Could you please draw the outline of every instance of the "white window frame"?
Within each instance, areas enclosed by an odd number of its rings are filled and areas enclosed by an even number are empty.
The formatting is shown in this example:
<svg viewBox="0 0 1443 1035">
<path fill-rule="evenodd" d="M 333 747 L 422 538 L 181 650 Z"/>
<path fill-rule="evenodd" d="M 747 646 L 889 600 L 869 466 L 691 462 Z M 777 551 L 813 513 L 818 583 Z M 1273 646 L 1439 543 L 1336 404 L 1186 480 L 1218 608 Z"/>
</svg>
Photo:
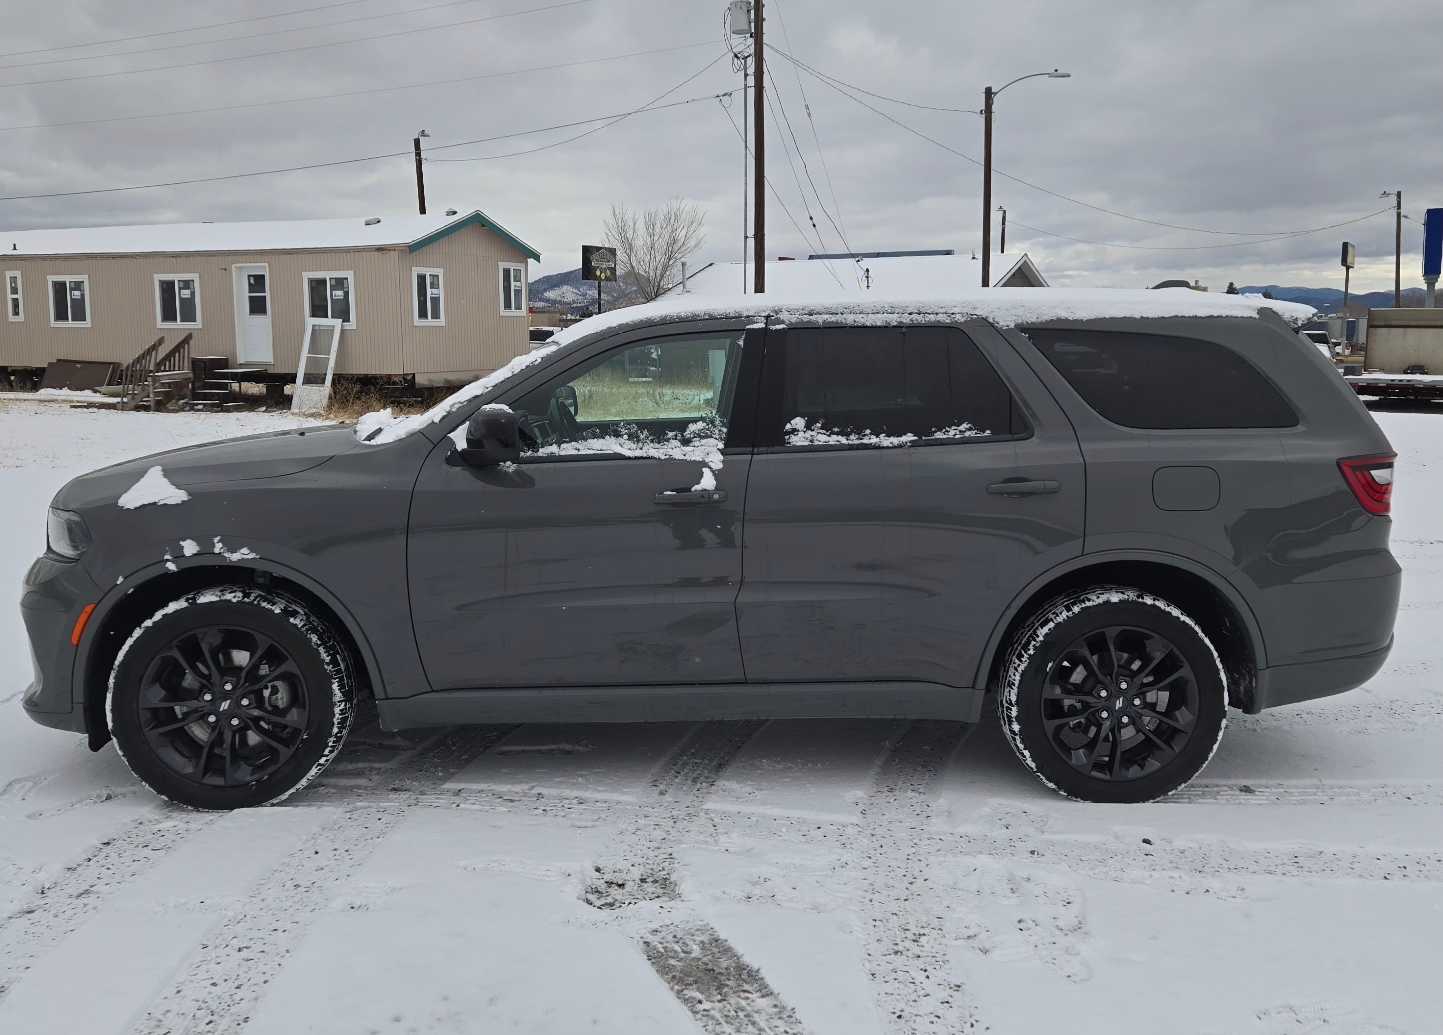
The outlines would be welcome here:
<svg viewBox="0 0 1443 1035">
<path fill-rule="evenodd" d="M 499 266 L 498 277 L 498 285 L 500 300 L 500 312 L 502 316 L 526 316 L 528 311 L 527 298 L 529 287 L 526 276 L 527 266 L 523 263 L 501 262 Z M 521 289 L 521 304 L 519 309 L 509 308 L 510 299 L 508 296 L 506 270 L 516 270 L 520 277 Z"/>
<path fill-rule="evenodd" d="M 47 276 L 46 304 L 51 328 L 92 328 L 94 318 L 93 303 L 88 274 L 59 274 Z M 86 316 L 85 321 L 56 321 L 53 305 L 53 286 L 54 282 L 66 282 L 67 304 L 69 300 L 69 284 L 77 282 L 82 282 L 85 300 Z"/>
<path fill-rule="evenodd" d="M 446 327 L 447 308 L 445 296 L 445 270 L 440 268 L 412 267 L 411 295 L 413 314 L 413 324 L 418 327 Z M 429 276 L 434 275 L 439 278 L 439 294 L 438 301 L 441 316 L 437 319 L 433 319 L 420 312 L 419 300 L 416 290 L 416 279 L 422 275 Z"/>
<path fill-rule="evenodd" d="M 23 272 L 18 270 L 4 271 L 6 314 L 10 322 L 24 322 Z M 11 300 L 18 302 L 18 313 L 12 311 Z M 15 280 L 14 292 L 11 291 L 11 277 Z"/>
<path fill-rule="evenodd" d="M 309 282 L 314 278 L 327 278 L 327 290 L 328 310 L 327 319 L 332 318 L 330 304 L 333 300 L 330 296 L 329 279 L 334 278 L 345 278 L 348 282 L 350 302 L 350 310 L 349 319 L 341 324 L 344 329 L 355 329 L 357 325 L 357 317 L 358 309 L 355 276 L 353 271 L 307 271 L 302 274 L 303 317 L 312 318 L 310 307 Z"/>
<path fill-rule="evenodd" d="M 183 328 L 188 329 L 200 329 L 202 325 L 201 296 L 200 281 L 198 274 L 180 273 L 162 273 L 154 275 L 154 297 L 157 329 Z M 174 322 L 166 322 L 162 320 L 161 285 L 163 281 L 180 281 L 189 279 L 194 286 L 196 318 L 194 322 L 185 322 L 178 319 Z M 177 319 L 179 316 L 180 302 L 179 289 L 177 285 Z"/>
</svg>

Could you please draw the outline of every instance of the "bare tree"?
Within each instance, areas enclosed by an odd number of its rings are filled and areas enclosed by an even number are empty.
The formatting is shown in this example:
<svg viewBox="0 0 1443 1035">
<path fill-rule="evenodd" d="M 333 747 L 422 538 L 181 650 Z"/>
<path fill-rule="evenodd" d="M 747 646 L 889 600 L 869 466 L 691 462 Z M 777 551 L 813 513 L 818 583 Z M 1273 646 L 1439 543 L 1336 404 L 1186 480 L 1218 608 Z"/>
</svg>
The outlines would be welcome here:
<svg viewBox="0 0 1443 1035">
<path fill-rule="evenodd" d="M 701 247 L 703 240 L 704 213 L 698 206 L 680 199 L 674 199 L 659 208 L 650 208 L 637 213 L 620 204 L 613 204 L 605 225 L 605 235 L 609 244 L 616 248 L 620 278 L 633 285 L 644 301 L 653 301 L 678 280 L 682 262 Z"/>
</svg>

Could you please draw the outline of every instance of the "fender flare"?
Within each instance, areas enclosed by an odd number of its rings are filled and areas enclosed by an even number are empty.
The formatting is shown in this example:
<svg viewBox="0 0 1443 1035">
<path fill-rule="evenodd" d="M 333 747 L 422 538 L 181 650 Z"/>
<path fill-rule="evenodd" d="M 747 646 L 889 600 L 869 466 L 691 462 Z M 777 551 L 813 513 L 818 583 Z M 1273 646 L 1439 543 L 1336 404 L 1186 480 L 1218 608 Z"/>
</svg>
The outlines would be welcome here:
<svg viewBox="0 0 1443 1035">
<path fill-rule="evenodd" d="M 1266 652 L 1260 626 L 1251 606 L 1230 580 L 1214 569 L 1192 558 L 1183 555 L 1154 550 L 1109 550 L 1095 553 L 1086 553 L 1063 562 L 1036 577 L 1018 592 L 995 624 L 980 659 L 974 685 L 985 688 L 997 654 L 1006 648 L 1004 637 L 1025 603 L 1050 583 L 1089 568 L 1117 562 L 1141 562 L 1176 568 L 1202 579 L 1223 596 L 1240 618 L 1260 670 L 1266 667 Z"/>
<path fill-rule="evenodd" d="M 238 563 L 214 559 L 212 555 L 200 555 L 193 558 L 176 558 L 173 562 L 179 571 L 210 569 L 217 571 L 233 571 L 242 577 L 259 572 L 296 584 L 321 601 L 339 618 L 360 653 L 376 697 L 384 698 L 384 681 L 378 660 L 366 634 L 350 609 L 320 583 L 294 568 L 261 557 Z M 96 674 L 92 669 L 101 630 L 105 629 L 117 606 L 138 586 L 148 586 L 173 575 L 161 561 L 140 569 L 108 589 L 98 602 L 72 660 L 72 700 L 77 699 L 87 717 L 87 728 L 90 727 L 92 678 L 101 678 L 101 700 L 108 674 Z M 89 729 L 92 740 L 98 731 Z"/>
</svg>

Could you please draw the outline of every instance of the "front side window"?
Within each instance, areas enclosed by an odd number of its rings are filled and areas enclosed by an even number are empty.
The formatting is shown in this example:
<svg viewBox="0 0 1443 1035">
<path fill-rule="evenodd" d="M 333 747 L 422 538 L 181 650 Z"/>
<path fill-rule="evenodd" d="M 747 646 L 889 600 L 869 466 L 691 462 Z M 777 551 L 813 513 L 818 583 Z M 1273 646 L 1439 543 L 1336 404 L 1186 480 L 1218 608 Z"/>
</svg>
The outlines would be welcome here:
<svg viewBox="0 0 1443 1035">
<path fill-rule="evenodd" d="M 1297 426 L 1297 415 L 1278 389 L 1243 357 L 1227 347 L 1210 341 L 1155 334 L 1031 329 L 1024 332 L 1039 351 L 1093 410 L 1116 425 L 1147 430 L 1201 429 L 1283 428 Z"/>
<path fill-rule="evenodd" d="M 165 274 L 155 277 L 157 321 L 159 327 L 200 327 L 200 307 L 197 275 L 177 275 Z"/>
<path fill-rule="evenodd" d="M 305 273 L 307 312 L 310 317 L 321 319 L 339 319 L 345 327 L 354 328 L 355 324 L 354 311 L 353 274 L 348 272 Z"/>
<path fill-rule="evenodd" d="M 926 440 L 958 440 L 1015 435 L 1025 432 L 1025 424 L 1007 387 L 970 339 L 956 329 L 924 327 L 799 329 L 788 332 L 782 376 L 782 442 L 791 447 L 844 446 L 903 446 Z"/>
<path fill-rule="evenodd" d="M 689 459 L 698 447 L 718 452 L 725 436 L 742 344 L 739 331 L 664 338 L 615 349 L 533 391 L 512 404 L 537 437 L 539 455 L 611 454 Z"/>
<path fill-rule="evenodd" d="M 48 278 L 51 294 L 51 304 L 52 326 L 90 327 L 90 312 L 88 302 L 88 276 L 77 276 L 52 276 Z"/>
<path fill-rule="evenodd" d="M 7 315 L 9 320 L 13 322 L 19 322 L 24 320 L 21 272 L 17 271 L 10 271 L 5 273 Z"/>
<path fill-rule="evenodd" d="M 417 325 L 444 325 L 444 309 L 443 305 L 444 283 L 444 271 L 437 269 L 427 269 L 417 268 L 413 270 L 414 292 L 414 319 Z"/>
<path fill-rule="evenodd" d="M 501 310 L 503 314 L 510 315 L 524 314 L 526 310 L 525 297 L 525 266 L 518 264 L 503 264 L 500 269 L 501 283 Z"/>
</svg>

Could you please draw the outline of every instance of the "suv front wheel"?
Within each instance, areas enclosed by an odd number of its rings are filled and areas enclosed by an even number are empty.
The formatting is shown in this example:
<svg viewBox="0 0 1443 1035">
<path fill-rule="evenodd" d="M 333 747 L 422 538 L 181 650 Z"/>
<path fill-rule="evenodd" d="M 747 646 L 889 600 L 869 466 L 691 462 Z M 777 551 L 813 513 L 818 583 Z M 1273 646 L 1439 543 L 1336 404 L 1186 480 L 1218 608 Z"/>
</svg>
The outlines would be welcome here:
<svg viewBox="0 0 1443 1035">
<path fill-rule="evenodd" d="M 1023 763 L 1047 785 L 1070 797 L 1091 802 L 1129 803 L 1157 799 L 1188 783 L 1207 764 L 1221 738 L 1227 710 L 1227 680 L 1216 650 L 1198 625 L 1179 608 L 1158 597 L 1135 589 L 1100 587 L 1063 597 L 1044 608 L 1011 644 L 998 706 L 1006 737 Z"/>
<path fill-rule="evenodd" d="M 123 759 L 137 777 L 166 799 L 197 809 L 225 810 L 278 802 L 312 781 L 338 752 L 350 728 L 353 711 L 352 681 L 344 652 L 329 629 L 299 602 L 278 593 L 231 585 L 191 592 L 163 607 L 137 627 L 120 650 L 111 674 L 106 704 L 111 731 Z"/>
</svg>

